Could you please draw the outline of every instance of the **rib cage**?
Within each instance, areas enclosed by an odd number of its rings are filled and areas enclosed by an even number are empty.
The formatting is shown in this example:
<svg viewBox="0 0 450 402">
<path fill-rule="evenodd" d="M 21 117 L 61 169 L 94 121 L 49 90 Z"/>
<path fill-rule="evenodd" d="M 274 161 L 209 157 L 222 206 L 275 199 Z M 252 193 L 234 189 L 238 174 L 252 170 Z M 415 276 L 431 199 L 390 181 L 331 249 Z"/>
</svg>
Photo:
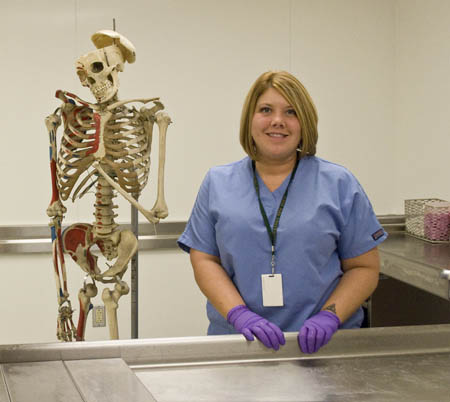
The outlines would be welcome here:
<svg viewBox="0 0 450 402">
<path fill-rule="evenodd" d="M 145 123 L 140 113 L 133 107 L 121 106 L 111 111 L 112 115 L 106 124 L 102 139 L 105 149 L 105 154 L 100 160 L 101 164 L 106 164 L 109 168 L 110 175 L 125 191 L 134 195 L 139 195 L 147 183 L 150 168 L 151 130 L 145 130 Z M 64 131 L 61 142 L 57 164 L 58 185 L 61 199 L 67 200 L 79 178 L 83 173 L 88 171 L 95 159 L 96 144 L 95 139 L 96 133 L 93 110 L 87 106 L 76 106 L 70 103 L 66 103 L 63 108 Z M 85 178 L 73 194 L 82 196 L 94 184 Z"/>
<path fill-rule="evenodd" d="M 105 139 L 106 157 L 104 161 L 111 167 L 115 174 L 114 180 L 128 193 L 139 195 L 147 183 L 150 165 L 151 137 L 144 129 L 144 123 L 139 113 L 134 107 L 129 109 L 123 106 L 118 112 L 113 114 L 107 125 L 107 129 L 105 133 Z"/>
<path fill-rule="evenodd" d="M 57 170 L 59 193 L 62 200 L 66 200 L 70 195 L 71 191 L 81 174 L 88 169 L 94 160 L 94 155 L 88 155 L 93 146 L 95 130 L 93 123 L 93 114 L 91 109 L 86 106 L 75 106 L 70 103 L 64 105 L 62 113 L 64 124 L 64 132 L 61 141 L 57 162 Z"/>
</svg>

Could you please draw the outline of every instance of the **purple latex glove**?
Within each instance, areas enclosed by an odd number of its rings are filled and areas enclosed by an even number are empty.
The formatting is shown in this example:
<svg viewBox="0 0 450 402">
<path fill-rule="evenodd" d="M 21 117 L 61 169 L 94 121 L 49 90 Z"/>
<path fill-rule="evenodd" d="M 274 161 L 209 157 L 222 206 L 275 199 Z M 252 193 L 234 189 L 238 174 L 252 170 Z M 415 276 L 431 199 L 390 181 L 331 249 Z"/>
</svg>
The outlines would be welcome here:
<svg viewBox="0 0 450 402">
<path fill-rule="evenodd" d="M 310 354 L 317 352 L 320 348 L 328 343 L 333 335 L 337 330 L 340 324 L 341 324 L 339 318 L 334 314 L 328 311 L 320 311 L 319 313 L 305 321 L 298 334 L 298 343 L 302 352 Z"/>
<path fill-rule="evenodd" d="M 229 311 L 227 315 L 227 321 L 232 325 L 233 325 L 238 332 L 242 333 L 247 340 L 253 341 L 255 335 L 266 347 L 278 350 L 280 345 L 285 345 L 285 338 L 283 333 L 279 327 L 253 312 L 248 309 L 245 305 L 238 305 Z"/>
</svg>

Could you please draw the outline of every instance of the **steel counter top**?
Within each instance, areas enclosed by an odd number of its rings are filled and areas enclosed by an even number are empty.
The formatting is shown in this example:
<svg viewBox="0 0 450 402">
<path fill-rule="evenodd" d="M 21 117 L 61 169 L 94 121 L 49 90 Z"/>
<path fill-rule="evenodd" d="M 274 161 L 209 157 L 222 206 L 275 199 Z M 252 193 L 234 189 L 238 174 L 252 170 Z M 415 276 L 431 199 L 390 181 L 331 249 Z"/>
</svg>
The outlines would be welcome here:
<svg viewBox="0 0 450 402">
<path fill-rule="evenodd" d="M 448 300 L 450 299 L 450 283 L 449 279 L 442 277 L 443 271 L 450 269 L 450 243 L 438 244 L 434 244 L 415 238 L 404 233 L 393 233 L 389 235 L 388 239 L 379 245 L 380 256 L 381 260 L 381 273 L 411 285 Z"/>
<path fill-rule="evenodd" d="M 338 331 L 330 343 L 314 355 L 303 355 L 297 346 L 296 333 L 286 333 L 287 343 L 277 352 L 267 349 L 258 342 L 247 342 L 241 335 L 109 341 L 65 344 L 0 345 L 1 376 L 0 383 L 0 402 L 48 401 L 64 401 L 103 402 L 128 401 L 148 402 L 205 401 L 209 402 L 230 400 L 239 402 L 262 401 L 449 401 L 450 343 L 450 325 L 426 326 L 378 328 Z"/>
</svg>

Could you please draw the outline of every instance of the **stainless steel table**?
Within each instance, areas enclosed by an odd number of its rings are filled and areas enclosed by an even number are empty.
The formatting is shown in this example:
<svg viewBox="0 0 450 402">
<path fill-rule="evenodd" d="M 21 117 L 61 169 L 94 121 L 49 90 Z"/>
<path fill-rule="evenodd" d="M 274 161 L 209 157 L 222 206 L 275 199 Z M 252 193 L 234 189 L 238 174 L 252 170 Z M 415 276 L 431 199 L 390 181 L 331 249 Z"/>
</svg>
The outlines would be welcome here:
<svg viewBox="0 0 450 402">
<path fill-rule="evenodd" d="M 295 333 L 286 333 L 287 343 L 277 352 L 267 349 L 258 342 L 247 342 L 241 335 L 141 340 L 130 340 L 60 344 L 12 345 L 0 346 L 1 377 L 0 384 L 0 402 L 46 401 L 123 402 L 230 401 L 242 402 L 261 401 L 359 401 L 395 402 L 404 401 L 450 401 L 450 325 L 379 328 L 338 331 L 330 343 L 314 355 L 303 355 L 298 348 Z"/>
<path fill-rule="evenodd" d="M 388 239 L 379 246 L 381 261 L 381 272 L 391 277 L 435 295 L 448 300 L 450 299 L 450 280 L 443 275 L 450 267 L 450 243 L 440 244 L 433 244 L 410 236 L 404 233 L 393 233 L 389 235 Z"/>
</svg>

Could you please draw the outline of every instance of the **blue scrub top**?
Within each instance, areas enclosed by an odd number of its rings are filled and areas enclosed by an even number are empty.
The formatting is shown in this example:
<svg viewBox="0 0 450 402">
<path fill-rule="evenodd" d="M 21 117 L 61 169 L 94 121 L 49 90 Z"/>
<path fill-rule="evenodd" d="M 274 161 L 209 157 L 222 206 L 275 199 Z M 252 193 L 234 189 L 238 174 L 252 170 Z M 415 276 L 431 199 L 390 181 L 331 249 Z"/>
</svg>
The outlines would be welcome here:
<svg viewBox="0 0 450 402">
<path fill-rule="evenodd" d="M 261 215 L 253 182 L 253 172 L 250 158 L 246 157 L 240 161 L 210 169 L 202 184 L 185 230 L 178 240 L 179 246 L 188 253 L 191 248 L 219 257 L 222 265 L 240 293 L 249 309 L 276 324 L 284 331 L 298 331 L 306 319 L 319 312 L 337 285 L 343 273 L 340 260 L 358 256 L 370 250 L 386 239 L 387 235 L 379 224 L 369 200 L 358 181 L 346 168 L 314 156 L 308 156 L 301 159 L 287 198 L 279 223 L 276 246 L 276 273 L 282 273 L 284 303 L 283 307 L 264 307 L 262 303 L 261 274 L 271 274 L 271 243 Z M 289 181 L 289 175 L 279 188 L 271 192 L 257 174 L 260 187 L 260 196 L 272 228 L 280 203 Z M 207 335 L 231 334 L 236 332 L 208 301 L 207 314 L 210 321 Z M 359 328 L 364 316 L 361 308 L 343 324 L 340 328 Z"/>
</svg>

